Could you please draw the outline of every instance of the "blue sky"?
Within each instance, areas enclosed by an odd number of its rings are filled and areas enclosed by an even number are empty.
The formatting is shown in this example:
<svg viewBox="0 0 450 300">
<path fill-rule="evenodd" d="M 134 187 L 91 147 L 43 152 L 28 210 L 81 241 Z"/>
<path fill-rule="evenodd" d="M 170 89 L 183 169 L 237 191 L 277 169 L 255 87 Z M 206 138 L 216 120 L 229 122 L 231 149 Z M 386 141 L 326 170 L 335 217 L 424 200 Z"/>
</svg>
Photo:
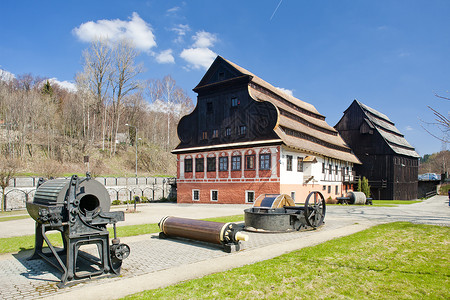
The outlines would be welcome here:
<svg viewBox="0 0 450 300">
<path fill-rule="evenodd" d="M 62 81 L 73 81 L 75 74 L 81 71 L 82 53 L 94 36 L 107 33 L 110 38 L 126 37 L 132 39 L 141 52 L 139 58 L 146 70 L 141 79 L 158 78 L 170 74 L 195 101 L 196 95 L 192 90 L 200 80 L 214 57 L 220 55 L 247 69 L 275 86 L 292 91 L 294 96 L 315 106 L 331 126 L 335 125 L 354 98 L 388 115 L 420 155 L 441 151 L 442 143 L 432 137 L 422 129 L 420 119 L 432 122 L 433 116 L 427 104 L 447 115 L 450 101 L 438 99 L 434 93 L 450 97 L 450 0 L 407 1 L 328 0 L 314 1 L 293 0 L 163 1 L 83 1 L 38 1 L 4 0 L 2 4 L 2 16 L 0 20 L 0 68 L 17 75 L 29 73 Z"/>
</svg>

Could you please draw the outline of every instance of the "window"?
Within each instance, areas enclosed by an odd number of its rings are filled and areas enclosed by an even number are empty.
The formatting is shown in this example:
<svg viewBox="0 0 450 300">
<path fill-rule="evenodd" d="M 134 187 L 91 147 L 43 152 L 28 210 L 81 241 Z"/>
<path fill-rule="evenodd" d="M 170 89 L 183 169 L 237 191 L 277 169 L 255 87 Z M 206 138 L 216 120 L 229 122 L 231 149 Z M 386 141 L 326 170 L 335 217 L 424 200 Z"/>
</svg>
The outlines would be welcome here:
<svg viewBox="0 0 450 300">
<path fill-rule="evenodd" d="M 256 169 L 255 168 L 255 155 L 246 155 L 245 158 L 245 169 L 250 170 Z"/>
<path fill-rule="evenodd" d="M 212 138 L 218 138 L 219 132 L 216 128 L 215 130 L 213 130 Z"/>
<path fill-rule="evenodd" d="M 297 171 L 299 172 L 303 172 L 303 158 L 301 157 L 297 157 Z"/>
<path fill-rule="evenodd" d="M 241 125 L 240 127 L 239 125 L 238 134 L 239 135 L 245 135 L 246 133 L 246 127 L 245 125 Z"/>
<path fill-rule="evenodd" d="M 232 156 L 232 162 L 231 160 L 232 167 L 232 171 L 241 170 L 241 156 Z"/>
<path fill-rule="evenodd" d="M 295 202 L 295 191 L 292 191 L 291 193 L 291 197 Z"/>
<path fill-rule="evenodd" d="M 322 163 L 322 173 L 325 173 L 325 163 Z"/>
<path fill-rule="evenodd" d="M 269 154 L 261 154 L 260 157 L 260 170 L 269 170 L 271 167 L 270 159 L 271 155 Z"/>
<path fill-rule="evenodd" d="M 328 186 L 328 193 L 331 193 L 331 186 Z"/>
<path fill-rule="evenodd" d="M 335 174 L 338 175 L 338 165 L 335 165 Z"/>
<path fill-rule="evenodd" d="M 219 81 L 223 80 L 225 75 L 224 72 L 219 72 L 218 75 L 218 79 Z"/>
<path fill-rule="evenodd" d="M 186 172 L 192 172 L 192 159 L 185 159 L 184 164 L 185 173 Z"/>
<path fill-rule="evenodd" d="M 253 191 L 246 191 L 246 203 L 253 203 L 255 199 L 255 192 Z"/>
<path fill-rule="evenodd" d="M 286 166 L 286 170 L 288 171 L 292 171 L 292 162 L 293 158 L 292 155 L 287 155 L 286 158 L 287 163 Z"/>
<path fill-rule="evenodd" d="M 322 188 L 323 192 L 324 191 L 326 190 L 326 186 L 324 185 Z"/>
<path fill-rule="evenodd" d="M 210 193 L 210 200 L 213 201 L 218 201 L 218 191 L 216 190 L 211 190 Z"/>
<path fill-rule="evenodd" d="M 338 195 L 339 191 L 339 186 L 335 186 L 335 194 Z"/>
<path fill-rule="evenodd" d="M 200 200 L 200 196 L 199 195 L 200 191 L 198 190 L 192 190 L 192 200 L 194 201 L 198 201 Z"/>
<path fill-rule="evenodd" d="M 332 167 L 332 166 L 333 165 L 329 164 L 329 170 L 328 168 L 329 171 L 330 176 L 333 172 Z"/>
<path fill-rule="evenodd" d="M 203 131 L 202 134 L 202 140 L 207 140 L 208 136 L 207 138 L 207 131 Z"/>
<path fill-rule="evenodd" d="M 207 102 L 207 113 L 212 113 L 213 111 L 213 106 L 212 102 Z"/>
<path fill-rule="evenodd" d="M 214 157 L 208 157 L 207 160 L 207 170 L 208 172 L 212 172 L 216 171 L 216 158 Z"/>
<path fill-rule="evenodd" d="M 204 172 L 204 158 L 196 158 L 195 160 L 196 166 L 195 170 L 197 171 L 195 172 Z"/>
<path fill-rule="evenodd" d="M 227 127 L 225 131 L 225 135 L 227 136 L 231 136 L 231 128 L 229 127 Z"/>
<path fill-rule="evenodd" d="M 240 100 L 239 102 L 238 98 L 235 97 L 231 99 L 231 105 L 232 107 L 236 107 L 240 104 Z"/>
<path fill-rule="evenodd" d="M 219 160 L 219 171 L 228 171 L 228 157 L 220 157 Z"/>
</svg>

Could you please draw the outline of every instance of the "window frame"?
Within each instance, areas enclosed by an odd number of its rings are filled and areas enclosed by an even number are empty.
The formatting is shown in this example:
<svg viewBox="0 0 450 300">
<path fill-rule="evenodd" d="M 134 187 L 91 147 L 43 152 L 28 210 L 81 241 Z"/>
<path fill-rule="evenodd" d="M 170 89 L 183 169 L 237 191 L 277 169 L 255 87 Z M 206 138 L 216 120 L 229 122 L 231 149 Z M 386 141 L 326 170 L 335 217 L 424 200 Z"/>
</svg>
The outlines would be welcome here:
<svg viewBox="0 0 450 300">
<path fill-rule="evenodd" d="M 242 170 L 242 155 L 233 155 L 231 158 L 231 171 L 238 171 Z"/>
<path fill-rule="evenodd" d="M 251 154 L 249 155 L 245 155 L 245 170 L 255 170 L 256 168 L 256 156 L 255 154 Z M 252 161 L 252 166 L 249 167 L 249 162 Z"/>
<path fill-rule="evenodd" d="M 231 107 L 234 108 L 238 107 L 240 104 L 239 98 L 237 97 L 232 97 L 231 100 Z"/>
<path fill-rule="evenodd" d="M 219 171 L 228 171 L 229 167 L 228 160 L 228 156 L 221 156 L 223 157 L 219 157 Z M 223 161 L 227 162 L 224 165 Z M 225 166 L 224 170 L 223 167 L 223 166 Z"/>
<path fill-rule="evenodd" d="M 191 158 L 189 158 L 184 160 L 184 172 L 187 173 L 192 173 L 193 171 L 193 159 Z M 188 163 L 189 162 L 191 163 Z"/>
<path fill-rule="evenodd" d="M 304 157 L 297 157 L 297 172 L 302 172 L 304 171 L 303 158 Z"/>
<path fill-rule="evenodd" d="M 218 202 L 218 190 L 210 190 L 210 201 L 214 202 Z M 213 195 L 216 194 L 216 198 L 214 201 L 213 197 L 214 199 Z"/>
<path fill-rule="evenodd" d="M 195 158 L 195 169 L 196 173 L 200 173 L 204 172 L 204 158 L 202 157 L 200 158 Z M 201 160 L 201 164 L 200 162 Z"/>
<path fill-rule="evenodd" d="M 200 201 L 200 190 L 198 189 L 192 189 L 192 201 Z M 195 195 L 197 192 L 197 196 L 198 196 L 196 200 Z"/>
<path fill-rule="evenodd" d="M 255 191 L 250 190 L 246 190 L 245 193 L 245 202 L 248 203 L 254 203 L 255 199 L 256 201 L 255 197 L 256 193 L 255 195 Z M 251 201 L 249 201 L 249 193 L 252 193 L 253 195 L 253 200 Z"/>
<path fill-rule="evenodd" d="M 207 172 L 215 172 L 216 170 L 216 157 L 207 157 Z"/>
<path fill-rule="evenodd" d="M 293 157 L 292 155 L 286 155 L 286 171 L 292 171 Z"/>
<path fill-rule="evenodd" d="M 264 154 L 260 154 L 259 161 L 259 169 L 262 170 L 270 170 L 271 168 L 271 154 L 269 153 L 262 153 Z"/>
</svg>

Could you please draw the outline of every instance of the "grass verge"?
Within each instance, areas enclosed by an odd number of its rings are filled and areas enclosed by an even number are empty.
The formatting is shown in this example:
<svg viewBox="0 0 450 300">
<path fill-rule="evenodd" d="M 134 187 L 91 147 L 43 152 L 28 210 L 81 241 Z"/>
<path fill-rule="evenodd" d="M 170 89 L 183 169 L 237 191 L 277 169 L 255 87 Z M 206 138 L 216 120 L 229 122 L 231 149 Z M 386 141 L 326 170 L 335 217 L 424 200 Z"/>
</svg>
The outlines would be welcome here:
<svg viewBox="0 0 450 300">
<path fill-rule="evenodd" d="M 450 238 L 450 227 L 444 227 L 397 222 L 376 226 L 364 231 L 345 237 L 329 241 L 313 247 L 306 248 L 265 261 L 219 273 L 160 289 L 146 291 L 129 296 L 124 299 L 298 299 L 421 299 L 448 299 L 450 288 L 449 250 Z"/>
<path fill-rule="evenodd" d="M 33 234 L 24 236 L 4 238 L 0 238 L 0 254 L 7 253 L 13 253 L 25 250 L 30 250 L 34 248 L 35 239 Z M 150 223 L 152 224 L 147 224 L 123 226 L 117 226 L 117 235 L 119 238 L 146 234 L 156 233 L 160 231 L 157 223 Z M 227 223 L 228 222 L 238 222 L 244 220 L 244 215 L 236 215 L 234 216 L 230 216 L 210 218 L 204 220 Z M 54 246 L 61 247 L 62 245 L 62 241 L 60 233 L 56 232 L 54 233 L 48 233 L 47 235 L 50 241 Z M 110 232 L 110 236 L 113 236 L 113 230 L 111 226 L 108 230 Z"/>
</svg>

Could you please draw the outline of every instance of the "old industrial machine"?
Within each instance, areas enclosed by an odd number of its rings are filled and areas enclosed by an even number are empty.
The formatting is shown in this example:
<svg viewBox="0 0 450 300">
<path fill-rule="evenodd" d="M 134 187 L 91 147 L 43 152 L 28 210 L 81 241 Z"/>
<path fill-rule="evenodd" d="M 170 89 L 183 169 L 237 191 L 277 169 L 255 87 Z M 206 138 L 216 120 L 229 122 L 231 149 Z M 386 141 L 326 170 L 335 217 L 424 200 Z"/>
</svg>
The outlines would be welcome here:
<svg viewBox="0 0 450 300">
<path fill-rule="evenodd" d="M 160 238 L 174 237 L 178 237 L 201 241 L 214 244 L 223 245 L 225 251 L 229 253 L 232 251 L 240 251 L 240 241 L 248 241 L 248 235 L 241 232 L 242 227 L 240 227 L 234 223 L 224 223 L 182 218 L 166 216 L 158 223 L 161 231 L 159 235 Z"/>
<path fill-rule="evenodd" d="M 29 260 L 41 258 L 58 269 L 63 273 L 58 287 L 63 287 L 75 279 L 90 278 L 101 274 L 119 275 L 123 259 L 129 256 L 130 249 L 126 244 L 122 244 L 116 235 L 116 222 L 124 220 L 124 212 L 110 212 L 110 197 L 105 187 L 100 183 L 92 179 L 88 173 L 84 179 L 74 175 L 69 179 L 56 179 L 44 181 L 40 179 L 32 202 L 26 204 L 28 212 L 36 222 L 35 243 L 34 253 Z M 49 240 L 47 232 L 53 230 L 60 231 L 63 243 L 63 249 L 56 249 Z M 109 233 L 106 226 L 112 223 L 114 230 L 114 238 L 110 247 L 109 243 Z M 43 241 L 48 245 L 48 249 L 43 248 Z"/>
<path fill-rule="evenodd" d="M 346 204 L 365 205 L 373 205 L 372 200 L 372 198 L 366 198 L 365 192 L 361 192 L 351 191 L 347 193 L 346 197 L 337 197 L 336 199 L 338 200 L 338 204 Z"/>
<path fill-rule="evenodd" d="M 249 231 L 262 232 L 281 232 L 296 231 L 310 227 L 315 229 L 323 224 L 326 210 L 326 206 L 324 198 L 320 192 L 314 191 L 307 196 L 304 206 L 295 205 L 294 201 L 289 195 L 283 194 L 264 194 L 259 196 L 251 208 L 244 210 L 245 216 L 245 229 Z"/>
</svg>

